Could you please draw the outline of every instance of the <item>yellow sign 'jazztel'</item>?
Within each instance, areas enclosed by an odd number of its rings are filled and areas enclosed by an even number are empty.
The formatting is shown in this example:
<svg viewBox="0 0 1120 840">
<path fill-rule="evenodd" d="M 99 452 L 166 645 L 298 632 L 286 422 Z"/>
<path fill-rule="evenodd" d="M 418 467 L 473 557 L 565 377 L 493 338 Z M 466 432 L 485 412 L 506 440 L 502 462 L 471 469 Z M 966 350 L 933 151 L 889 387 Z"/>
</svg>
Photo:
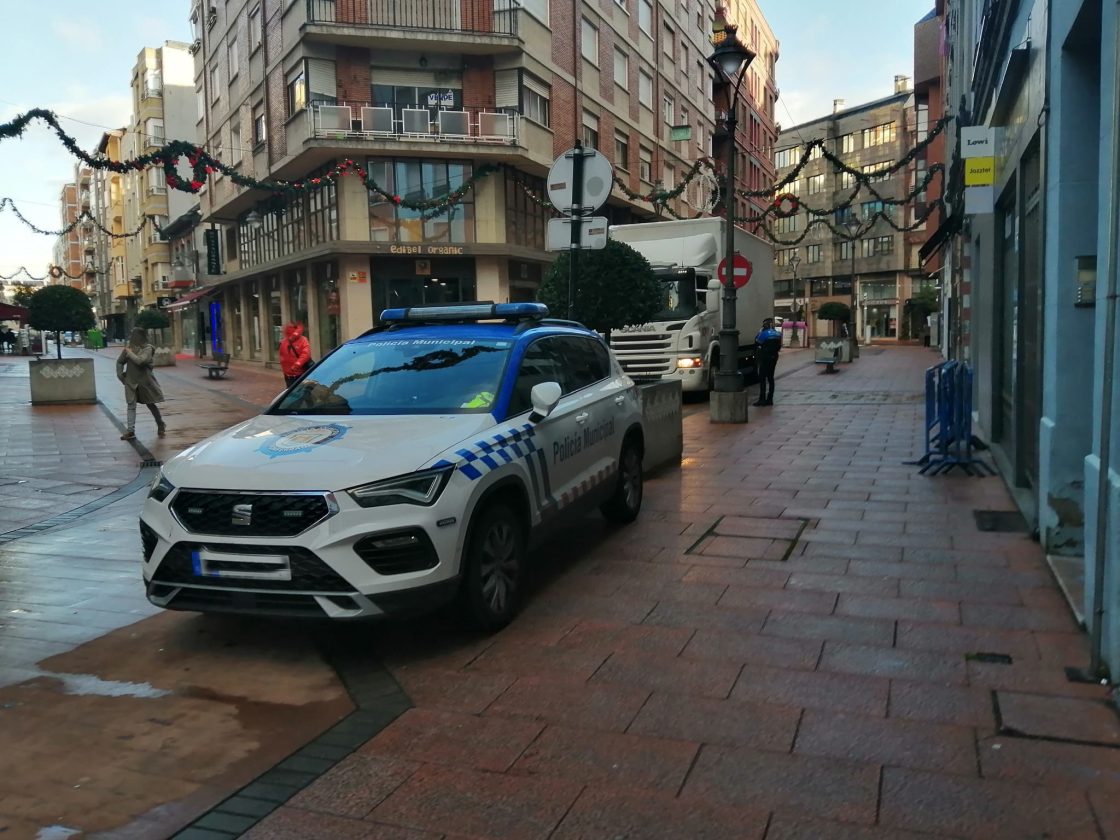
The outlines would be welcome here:
<svg viewBox="0 0 1120 840">
<path fill-rule="evenodd" d="M 964 160 L 965 168 L 965 186 L 988 186 L 994 184 L 995 174 L 994 157 L 979 157 Z"/>
</svg>

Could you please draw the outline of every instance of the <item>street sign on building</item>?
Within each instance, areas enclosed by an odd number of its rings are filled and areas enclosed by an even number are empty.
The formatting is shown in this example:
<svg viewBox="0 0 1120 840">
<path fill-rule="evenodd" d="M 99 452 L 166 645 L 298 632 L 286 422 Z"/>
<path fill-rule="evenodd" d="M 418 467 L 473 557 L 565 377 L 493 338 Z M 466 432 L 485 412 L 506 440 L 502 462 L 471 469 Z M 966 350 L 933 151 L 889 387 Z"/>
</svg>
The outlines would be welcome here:
<svg viewBox="0 0 1120 840">
<path fill-rule="evenodd" d="M 984 126 L 975 126 L 971 127 L 962 127 L 961 132 L 960 147 L 961 157 L 965 159 L 994 156 L 995 152 L 994 129 Z"/>
<path fill-rule="evenodd" d="M 735 253 L 733 261 L 732 274 L 735 288 L 739 289 L 748 284 L 753 274 L 753 265 L 745 256 Z M 717 277 L 721 284 L 727 284 L 727 261 L 725 257 L 719 264 L 717 270 Z"/>
<path fill-rule="evenodd" d="M 995 157 L 975 157 L 964 159 L 964 175 L 966 187 L 991 186 L 995 181 Z"/>
<path fill-rule="evenodd" d="M 206 257 L 207 273 L 210 275 L 218 275 L 222 274 L 219 243 L 219 231 L 213 227 L 204 231 L 204 241 L 206 249 Z"/>
</svg>

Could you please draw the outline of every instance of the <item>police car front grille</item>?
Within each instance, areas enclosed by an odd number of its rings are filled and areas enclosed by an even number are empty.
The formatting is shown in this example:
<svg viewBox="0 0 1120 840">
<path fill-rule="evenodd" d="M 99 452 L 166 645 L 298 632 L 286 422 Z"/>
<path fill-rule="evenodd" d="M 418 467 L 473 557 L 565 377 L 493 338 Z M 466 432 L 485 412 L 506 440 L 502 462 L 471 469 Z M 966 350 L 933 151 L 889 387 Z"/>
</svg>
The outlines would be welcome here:
<svg viewBox="0 0 1120 840">
<path fill-rule="evenodd" d="M 354 548 L 359 557 L 376 572 L 383 575 L 401 574 L 434 568 L 438 563 L 438 556 L 430 540 L 424 531 L 417 529 L 371 535 L 363 538 L 356 543 Z"/>
<path fill-rule="evenodd" d="M 165 606 L 170 609 L 205 612 L 212 611 L 295 617 L 323 618 L 326 614 L 312 596 L 285 593 L 251 592 L 184 587 Z"/>
<path fill-rule="evenodd" d="M 296 536 L 329 515 L 329 504 L 323 494 L 259 494 L 227 493 L 216 491 L 180 490 L 171 506 L 172 511 L 187 530 L 193 533 L 226 536 Z"/>
<path fill-rule="evenodd" d="M 212 587 L 326 593 L 351 593 L 356 590 L 312 552 L 301 547 L 283 546 L 256 546 L 225 544 L 180 542 L 175 544 L 166 554 L 153 575 L 152 581 L 161 584 L 180 584 Z M 287 555 L 291 573 L 291 580 L 247 579 L 232 576 L 207 576 L 196 574 L 193 553 L 203 549 L 219 553 Z"/>
</svg>

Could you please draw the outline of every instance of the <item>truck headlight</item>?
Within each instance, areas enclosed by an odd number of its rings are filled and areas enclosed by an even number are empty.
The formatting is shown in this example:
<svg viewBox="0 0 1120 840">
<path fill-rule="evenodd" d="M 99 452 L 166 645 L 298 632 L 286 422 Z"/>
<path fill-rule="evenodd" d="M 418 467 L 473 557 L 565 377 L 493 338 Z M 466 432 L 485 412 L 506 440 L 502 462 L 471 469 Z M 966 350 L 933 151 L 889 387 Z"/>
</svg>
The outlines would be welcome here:
<svg viewBox="0 0 1120 840">
<path fill-rule="evenodd" d="M 409 504 L 430 506 L 436 501 L 450 478 L 453 468 L 443 468 L 438 470 L 430 470 L 376 482 L 347 490 L 348 494 L 361 506 L 366 508 L 399 504 Z"/>
<path fill-rule="evenodd" d="M 695 369 L 703 367 L 703 359 L 700 357 L 691 357 L 689 358 L 682 358 L 678 359 L 677 364 L 678 369 Z"/>
<path fill-rule="evenodd" d="M 160 472 L 152 484 L 147 498 L 153 499 L 158 502 L 163 502 L 174 492 L 175 488 L 173 484 Z"/>
</svg>

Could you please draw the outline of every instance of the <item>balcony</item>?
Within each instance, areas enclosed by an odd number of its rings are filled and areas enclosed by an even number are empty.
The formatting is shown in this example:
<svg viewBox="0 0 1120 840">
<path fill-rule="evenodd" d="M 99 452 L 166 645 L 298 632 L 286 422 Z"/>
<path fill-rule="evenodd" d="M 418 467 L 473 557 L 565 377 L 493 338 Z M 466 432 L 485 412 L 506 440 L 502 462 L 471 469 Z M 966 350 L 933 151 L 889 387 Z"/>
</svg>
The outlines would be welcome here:
<svg viewBox="0 0 1120 840">
<path fill-rule="evenodd" d="M 402 109 L 397 113 L 392 107 L 374 107 L 366 103 L 349 103 L 339 104 L 311 103 L 311 132 L 312 139 L 343 140 L 388 140 L 406 144 L 410 142 L 433 142 L 453 144 L 489 144 L 509 146 L 518 146 L 520 114 L 473 109 L 456 110 Z"/>
<path fill-rule="evenodd" d="M 374 46 L 379 37 L 394 41 L 400 50 L 400 40 L 426 41 L 431 49 L 439 49 L 442 45 L 447 51 L 472 52 L 473 48 L 506 43 L 515 44 L 518 33 L 518 15 L 521 5 L 515 0 L 359 0 L 343 3 L 332 0 L 306 0 L 308 34 L 321 36 L 328 40 Z M 455 38 L 446 37 L 454 32 Z"/>
<path fill-rule="evenodd" d="M 162 98 L 162 87 L 158 86 L 154 86 L 144 85 L 143 90 L 143 99 L 158 98 Z"/>
</svg>

